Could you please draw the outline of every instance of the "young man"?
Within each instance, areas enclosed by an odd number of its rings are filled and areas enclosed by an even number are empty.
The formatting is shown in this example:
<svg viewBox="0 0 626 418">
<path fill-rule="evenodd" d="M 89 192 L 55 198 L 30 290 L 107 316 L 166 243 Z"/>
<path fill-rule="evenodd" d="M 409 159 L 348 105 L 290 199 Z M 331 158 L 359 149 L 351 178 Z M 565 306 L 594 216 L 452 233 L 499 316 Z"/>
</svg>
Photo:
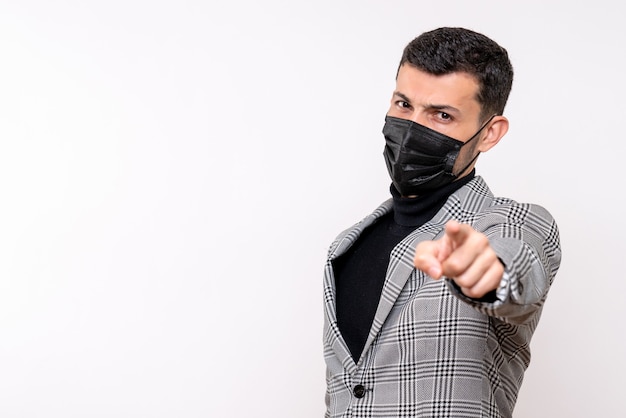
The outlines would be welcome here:
<svg viewBox="0 0 626 418">
<path fill-rule="evenodd" d="M 392 181 L 390 198 L 362 221 L 340 234 L 330 248 L 325 270 L 325 306 L 324 351 L 327 368 L 326 417 L 510 417 L 530 358 L 529 344 L 560 261 L 559 231 L 551 215 L 542 207 L 493 196 L 483 179 L 475 174 L 474 165 L 479 154 L 494 147 L 508 130 L 508 121 L 502 114 L 512 85 L 513 71 L 506 50 L 484 35 L 463 28 L 440 28 L 420 35 L 405 47 L 396 78 L 396 86 L 383 130 L 386 145 L 383 153 Z"/>
</svg>

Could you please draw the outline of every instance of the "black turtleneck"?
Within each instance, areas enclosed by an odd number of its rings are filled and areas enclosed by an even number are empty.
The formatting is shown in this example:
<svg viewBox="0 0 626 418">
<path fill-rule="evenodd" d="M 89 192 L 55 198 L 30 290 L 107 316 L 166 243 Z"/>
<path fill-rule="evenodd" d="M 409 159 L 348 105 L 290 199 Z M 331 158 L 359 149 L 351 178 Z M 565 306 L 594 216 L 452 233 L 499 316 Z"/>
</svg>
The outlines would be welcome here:
<svg viewBox="0 0 626 418">
<path fill-rule="evenodd" d="M 474 170 L 469 175 L 436 190 L 414 198 L 402 198 L 392 184 L 390 188 L 393 199 L 393 209 L 365 230 L 347 252 L 333 261 L 337 301 L 336 311 L 339 329 L 351 352 L 353 359 L 357 362 L 364 347 L 377 308 L 385 278 L 391 251 L 398 243 L 413 231 L 431 219 L 442 207 L 450 195 L 471 180 L 474 176 Z"/>
</svg>

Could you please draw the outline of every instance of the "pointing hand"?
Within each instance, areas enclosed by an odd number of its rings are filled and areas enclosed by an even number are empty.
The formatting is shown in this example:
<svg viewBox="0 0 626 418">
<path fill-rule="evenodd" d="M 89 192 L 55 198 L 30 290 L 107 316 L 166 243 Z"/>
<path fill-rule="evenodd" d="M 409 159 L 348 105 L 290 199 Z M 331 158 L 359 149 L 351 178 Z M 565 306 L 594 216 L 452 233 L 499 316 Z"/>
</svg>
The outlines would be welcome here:
<svg viewBox="0 0 626 418">
<path fill-rule="evenodd" d="M 414 261 L 415 267 L 436 279 L 446 276 L 453 280 L 465 295 L 472 298 L 480 298 L 498 287 L 504 272 L 504 267 L 494 251 L 485 235 L 475 230 L 469 225 L 452 220 L 446 223 L 444 236 L 434 241 L 423 241 L 417 245 Z"/>
</svg>

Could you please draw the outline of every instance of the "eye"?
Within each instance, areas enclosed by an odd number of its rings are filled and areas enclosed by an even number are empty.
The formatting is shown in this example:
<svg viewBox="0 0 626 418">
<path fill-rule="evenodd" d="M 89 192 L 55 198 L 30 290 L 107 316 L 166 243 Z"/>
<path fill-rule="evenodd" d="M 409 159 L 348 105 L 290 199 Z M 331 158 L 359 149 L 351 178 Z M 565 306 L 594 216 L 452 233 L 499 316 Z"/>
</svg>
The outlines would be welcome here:
<svg viewBox="0 0 626 418">
<path fill-rule="evenodd" d="M 451 115 L 447 113 L 443 112 L 440 112 L 439 115 L 440 119 L 448 121 L 452 119 Z"/>
<path fill-rule="evenodd" d="M 410 109 L 411 107 L 411 105 L 407 102 L 402 100 L 398 100 L 397 102 L 396 100 L 396 106 L 397 106 L 403 109 Z"/>
</svg>

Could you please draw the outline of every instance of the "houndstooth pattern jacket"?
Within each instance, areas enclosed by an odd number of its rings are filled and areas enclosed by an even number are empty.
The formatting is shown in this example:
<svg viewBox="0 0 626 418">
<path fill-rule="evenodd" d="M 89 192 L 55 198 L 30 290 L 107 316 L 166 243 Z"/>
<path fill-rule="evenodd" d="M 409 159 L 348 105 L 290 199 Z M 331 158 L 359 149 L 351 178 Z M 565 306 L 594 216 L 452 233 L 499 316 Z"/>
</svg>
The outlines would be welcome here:
<svg viewBox="0 0 626 418">
<path fill-rule="evenodd" d="M 340 234 L 330 247 L 324 273 L 324 355 L 327 368 L 326 417 L 394 417 L 511 417 L 524 372 L 530 361 L 529 343 L 536 327 L 550 286 L 559 266 L 561 254 L 558 229 L 551 215 L 540 206 L 494 197 L 482 178 L 478 176 L 452 194 L 432 220 L 415 230 L 392 250 L 381 298 L 362 354 L 356 365 L 338 329 L 335 308 L 335 290 L 332 261 L 346 251 L 366 228 L 392 209 L 392 199 L 388 200 L 360 222 Z M 488 237 L 491 245 L 505 265 L 505 272 L 497 292 L 498 300 L 489 304 L 465 297 L 451 280 L 434 280 L 413 266 L 414 251 L 418 241 L 438 239 L 443 233 L 445 223 L 450 219 L 469 224 Z"/>
</svg>

